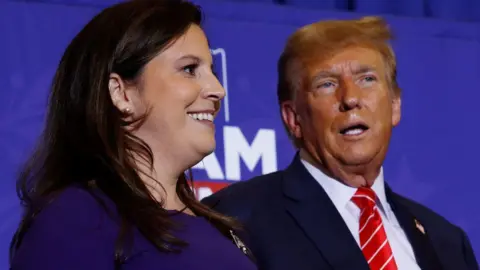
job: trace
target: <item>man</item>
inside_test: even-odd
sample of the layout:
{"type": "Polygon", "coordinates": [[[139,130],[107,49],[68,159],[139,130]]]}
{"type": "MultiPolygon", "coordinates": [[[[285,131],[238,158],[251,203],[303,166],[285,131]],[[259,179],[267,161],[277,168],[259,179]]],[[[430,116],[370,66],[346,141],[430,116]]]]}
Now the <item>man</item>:
{"type": "Polygon", "coordinates": [[[389,43],[391,34],[384,20],[374,17],[367,17],[359,20],[343,21],[324,21],[303,27],[290,37],[279,61],[278,97],[284,124],[298,151],[288,169],[231,185],[203,201],[220,212],[237,217],[244,223],[248,238],[247,245],[256,257],[260,269],[283,270],[359,269],[414,270],[419,269],[446,270],[479,269],[468,238],[462,230],[427,208],[393,192],[384,181],[382,167],[393,127],[399,123],[401,116],[401,92],[396,80],[396,60],[389,43]]]}

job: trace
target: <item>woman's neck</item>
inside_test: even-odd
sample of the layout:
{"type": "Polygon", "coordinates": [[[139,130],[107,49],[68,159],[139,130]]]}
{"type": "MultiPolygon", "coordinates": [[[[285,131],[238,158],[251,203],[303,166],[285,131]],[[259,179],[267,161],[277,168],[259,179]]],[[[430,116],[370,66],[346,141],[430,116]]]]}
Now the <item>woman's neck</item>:
{"type": "Polygon", "coordinates": [[[139,175],[154,199],[159,202],[161,202],[164,208],[170,210],[181,210],[185,208],[185,206],[179,197],[176,190],[179,177],[183,172],[179,172],[175,170],[172,170],[172,166],[168,166],[168,162],[163,161],[158,159],[154,159],[154,163],[152,167],[148,166],[143,162],[137,162],[137,166],[139,171],[139,175]]]}

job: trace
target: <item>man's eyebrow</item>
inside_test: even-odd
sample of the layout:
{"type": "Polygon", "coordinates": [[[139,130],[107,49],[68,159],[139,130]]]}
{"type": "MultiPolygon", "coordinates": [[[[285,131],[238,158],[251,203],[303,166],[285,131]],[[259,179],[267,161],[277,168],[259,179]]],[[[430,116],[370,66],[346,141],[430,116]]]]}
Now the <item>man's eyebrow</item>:
{"type": "Polygon", "coordinates": [[[351,72],[355,75],[367,73],[372,72],[376,72],[376,71],[375,67],[367,65],[360,65],[360,66],[353,68],[353,72],[351,72]]]}
{"type": "MultiPolygon", "coordinates": [[[[336,77],[340,77],[342,72],[338,72],[332,69],[330,70],[321,70],[316,73],[315,74],[312,79],[312,81],[315,81],[320,80],[326,78],[336,77]]],[[[372,72],[376,72],[376,70],[373,66],[365,65],[359,65],[359,66],[352,68],[352,72],[354,76],[355,75],[367,73],[372,72]]]]}
{"type": "Polygon", "coordinates": [[[318,72],[313,76],[312,81],[315,81],[320,80],[325,78],[334,77],[338,77],[340,75],[339,73],[332,70],[322,70],[318,72]]]}

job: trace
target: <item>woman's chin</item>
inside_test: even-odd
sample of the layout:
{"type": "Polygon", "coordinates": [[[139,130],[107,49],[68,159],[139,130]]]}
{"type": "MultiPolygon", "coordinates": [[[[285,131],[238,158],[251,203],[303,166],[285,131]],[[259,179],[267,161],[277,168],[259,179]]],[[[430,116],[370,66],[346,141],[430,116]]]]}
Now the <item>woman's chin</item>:
{"type": "Polygon", "coordinates": [[[215,140],[211,141],[213,142],[205,143],[201,144],[194,148],[195,149],[195,153],[192,153],[192,160],[194,164],[193,166],[200,162],[207,156],[213,153],[215,149],[216,145],[215,140]]]}
{"type": "Polygon", "coordinates": [[[202,159],[211,154],[215,151],[216,145],[214,141],[213,143],[209,145],[204,147],[200,152],[200,155],[202,156],[201,160],[202,159]]]}

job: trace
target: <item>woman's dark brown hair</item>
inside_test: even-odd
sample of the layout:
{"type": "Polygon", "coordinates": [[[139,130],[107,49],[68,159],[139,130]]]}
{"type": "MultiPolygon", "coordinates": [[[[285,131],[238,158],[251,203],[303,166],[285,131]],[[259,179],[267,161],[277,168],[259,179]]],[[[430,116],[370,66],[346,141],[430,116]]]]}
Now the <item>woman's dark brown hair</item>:
{"type": "MultiPolygon", "coordinates": [[[[202,15],[198,7],[186,1],[150,0],[136,0],[118,4],[104,10],[90,21],[73,40],[66,50],[60,62],[52,84],[45,128],[36,149],[19,175],[17,186],[17,191],[25,209],[22,221],[11,243],[11,260],[20,245],[23,237],[39,212],[64,189],[73,185],[81,186],[87,190],[98,189],[114,202],[117,211],[122,220],[115,252],[115,260],[117,264],[122,262],[128,252],[126,244],[134,226],[161,251],[168,252],[177,251],[188,244],[174,236],[171,232],[175,225],[160,202],[155,201],[140,177],[131,153],[134,152],[153,165],[153,155],[151,149],[141,140],[125,130],[126,123],[121,112],[112,104],[108,89],[109,74],[117,73],[126,81],[137,82],[145,65],[184,33],[192,24],[201,25],[202,15]]],[[[206,217],[224,234],[237,225],[233,220],[211,210],[197,201],[185,175],[181,174],[179,178],[176,190],[183,203],[197,215],[206,217]]]]}

